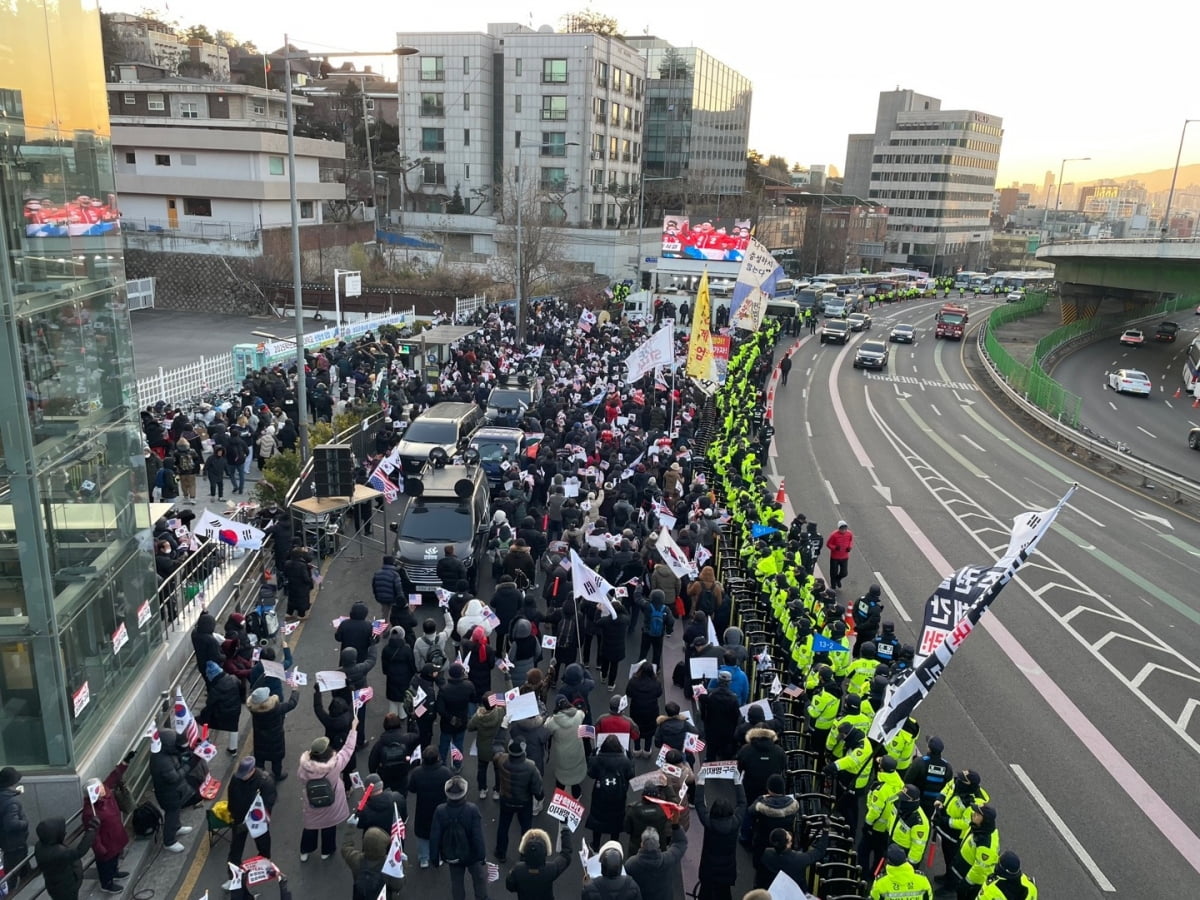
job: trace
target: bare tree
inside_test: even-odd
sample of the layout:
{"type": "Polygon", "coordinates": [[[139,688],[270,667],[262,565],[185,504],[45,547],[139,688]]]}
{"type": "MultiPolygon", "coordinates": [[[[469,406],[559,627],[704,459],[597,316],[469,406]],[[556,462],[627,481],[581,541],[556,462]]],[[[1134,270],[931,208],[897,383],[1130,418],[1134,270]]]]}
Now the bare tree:
{"type": "Polygon", "coordinates": [[[564,32],[571,33],[587,33],[608,36],[613,36],[619,34],[618,21],[613,17],[607,16],[587,8],[583,11],[562,16],[560,20],[564,32]]]}

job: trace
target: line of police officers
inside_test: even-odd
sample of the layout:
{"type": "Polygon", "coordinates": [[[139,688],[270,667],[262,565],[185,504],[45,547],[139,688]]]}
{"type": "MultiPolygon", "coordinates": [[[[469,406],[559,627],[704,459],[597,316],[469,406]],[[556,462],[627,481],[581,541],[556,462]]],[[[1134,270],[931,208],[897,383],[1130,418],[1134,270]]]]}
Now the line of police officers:
{"type": "Polygon", "coordinates": [[[730,531],[741,535],[741,564],[757,583],[759,605],[772,611],[784,646],[790,648],[789,675],[804,686],[809,727],[806,747],[833,785],[834,809],[856,837],[858,861],[863,873],[873,877],[871,900],[932,899],[935,891],[922,869],[932,865],[931,841],[940,840],[946,867],[936,892],[955,895],[960,900],[1037,900],[1037,887],[1023,871],[1016,853],[1001,849],[996,812],[976,770],[956,771],[943,756],[943,741],[931,736],[925,754],[917,755],[918,722],[913,718],[882,748],[866,738],[889,683],[911,671],[914,649],[897,639],[893,622],[882,621],[883,600],[877,584],[853,604],[850,617],[821,579],[811,575],[823,544],[815,524],[798,515],[785,534],[783,509],[773,498],[760,469],[770,438],[759,433],[762,420],[745,412],[760,408],[779,323],[768,323],[754,338],[740,345],[729,365],[727,380],[717,395],[716,435],[707,450],[716,488],[723,494],[731,516],[730,531]],[[852,652],[849,647],[848,621],[857,638],[852,652]]]}

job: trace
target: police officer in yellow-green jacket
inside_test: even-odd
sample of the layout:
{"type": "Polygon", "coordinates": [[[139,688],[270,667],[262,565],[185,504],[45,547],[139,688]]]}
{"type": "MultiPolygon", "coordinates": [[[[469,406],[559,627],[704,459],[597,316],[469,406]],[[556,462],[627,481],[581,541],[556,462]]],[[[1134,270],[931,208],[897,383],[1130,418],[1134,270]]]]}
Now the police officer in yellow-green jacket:
{"type": "Polygon", "coordinates": [[[836,760],[845,754],[845,747],[839,737],[840,726],[847,723],[865,733],[869,731],[872,720],[871,716],[863,714],[861,707],[861,698],[855,694],[848,693],[843,697],[840,707],[840,713],[827,737],[826,748],[836,760]]]}
{"type": "Polygon", "coordinates": [[[958,856],[961,829],[953,827],[950,823],[955,820],[961,821],[968,817],[972,805],[989,803],[990,799],[988,792],[981,785],[981,776],[977,771],[965,769],[956,773],[953,779],[943,787],[941,799],[935,802],[933,820],[938,835],[947,872],[951,870],[958,856]]]}
{"type": "Polygon", "coordinates": [[[863,731],[848,724],[843,724],[837,728],[839,739],[845,749],[844,754],[838,759],[827,764],[823,771],[826,776],[837,778],[833,811],[844,819],[851,835],[856,834],[859,822],[864,818],[867,790],[873,776],[875,763],[874,750],[863,731]]]}
{"type": "Polygon", "coordinates": [[[930,827],[929,820],[921,807],[921,793],[915,785],[906,784],[900,794],[895,797],[889,813],[888,835],[891,842],[902,847],[907,851],[909,863],[918,867],[923,860],[930,836],[930,827]]]}
{"type": "Polygon", "coordinates": [[[871,900],[933,900],[933,891],[928,878],[915,870],[907,860],[906,851],[900,846],[893,844],[886,851],[886,869],[873,883],[870,894],[871,900]]]}
{"type": "Polygon", "coordinates": [[[895,798],[902,790],[904,786],[902,779],[896,772],[897,764],[893,757],[885,755],[878,759],[875,780],[867,794],[865,824],[857,850],[858,865],[865,872],[872,871],[882,858],[888,845],[887,832],[889,811],[895,798]]]}
{"type": "Polygon", "coordinates": [[[1005,851],[1000,857],[993,874],[978,895],[979,900],[1037,900],[1038,892],[1035,882],[1022,872],[1020,860],[1014,851],[1005,851]]]}
{"type": "Polygon", "coordinates": [[[969,818],[950,819],[950,826],[960,828],[959,855],[948,875],[934,879],[947,888],[956,888],[958,900],[976,900],[980,891],[992,874],[999,857],[1000,838],[996,825],[997,811],[991,804],[974,804],[969,811],[969,818]]]}

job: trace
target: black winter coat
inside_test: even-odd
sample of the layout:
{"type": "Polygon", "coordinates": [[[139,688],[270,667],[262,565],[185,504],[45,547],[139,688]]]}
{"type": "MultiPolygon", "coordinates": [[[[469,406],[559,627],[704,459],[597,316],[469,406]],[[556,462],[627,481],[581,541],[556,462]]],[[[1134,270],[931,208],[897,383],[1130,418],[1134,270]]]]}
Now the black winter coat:
{"type": "Polygon", "coordinates": [[[268,812],[272,810],[277,800],[277,789],[275,779],[261,770],[256,769],[253,775],[248,779],[230,778],[227,798],[230,814],[236,828],[244,829],[243,821],[254,802],[256,795],[260,793],[268,812]]]}
{"type": "Polygon", "coordinates": [[[766,792],[766,781],[773,774],[783,774],[786,767],[786,753],[776,740],[775,732],[768,728],[762,727],[749,730],[747,734],[747,744],[737,751],[736,760],[740,769],[744,774],[744,787],[748,798],[753,801],[766,792]]]}
{"type": "Polygon", "coordinates": [[[420,735],[415,732],[409,732],[401,728],[385,729],[372,747],[368,759],[368,771],[380,775],[387,789],[407,794],[409,777],[412,766],[407,762],[381,768],[384,749],[396,743],[403,749],[406,760],[410,757],[413,750],[420,742],[420,735]]]}
{"type": "Polygon", "coordinates": [[[4,861],[9,869],[14,868],[26,855],[28,848],[29,824],[24,812],[19,793],[12,789],[0,790],[0,850],[4,855],[4,861]]]}
{"type": "Polygon", "coordinates": [[[434,705],[434,710],[439,717],[439,725],[443,731],[455,732],[465,730],[466,723],[469,719],[469,704],[478,700],[472,681],[464,679],[450,679],[440,691],[434,705]],[[461,727],[455,728],[450,721],[453,716],[461,721],[461,727]]]}
{"type": "Polygon", "coordinates": [[[412,649],[403,636],[397,634],[390,637],[381,654],[381,667],[386,677],[386,699],[392,702],[402,702],[416,672],[415,657],[412,649]]]}
{"type": "Polygon", "coordinates": [[[719,687],[702,696],[700,705],[701,717],[705,727],[705,740],[707,744],[714,745],[717,759],[728,759],[733,751],[734,734],[740,719],[740,709],[737,696],[727,687],[719,687]]]}
{"type": "Polygon", "coordinates": [[[364,808],[358,814],[357,828],[365,832],[368,828],[375,827],[389,834],[394,820],[394,807],[398,812],[402,819],[407,820],[407,795],[403,793],[385,788],[381,790],[377,789],[373,791],[364,808]]]}
{"type": "Polygon", "coordinates": [[[313,697],[314,712],[324,729],[324,735],[329,739],[331,750],[338,751],[343,748],[354,721],[353,708],[343,698],[335,696],[331,697],[330,706],[327,711],[324,705],[321,690],[314,690],[313,697]]]}
{"type": "Polygon", "coordinates": [[[349,618],[342,622],[335,631],[334,637],[340,644],[342,649],[352,647],[357,650],[359,659],[366,659],[368,651],[373,639],[373,623],[368,617],[369,611],[367,605],[361,602],[357,602],[352,605],[349,618]]]}
{"type": "Polygon", "coordinates": [[[642,900],[641,890],[631,876],[618,874],[614,877],[601,876],[583,887],[581,896],[582,900],[642,900]]]}
{"type": "Polygon", "coordinates": [[[666,850],[642,851],[626,859],[625,866],[629,876],[635,880],[640,887],[643,900],[671,900],[675,895],[675,887],[680,875],[680,864],[687,847],[687,832],[676,825],[671,828],[672,839],[670,846],[666,850]]]}
{"type": "Polygon", "coordinates": [[[523,606],[523,592],[509,579],[504,579],[497,586],[489,604],[503,625],[506,625],[514,619],[523,606]]]}
{"type": "Polygon", "coordinates": [[[654,734],[654,746],[658,747],[667,746],[682,752],[687,733],[698,734],[698,730],[682,716],[670,717],[664,715],[657,718],[657,727],[654,734]]]}
{"type": "Polygon", "coordinates": [[[277,696],[272,694],[262,704],[246,703],[252,715],[252,732],[256,756],[264,760],[282,760],[286,752],[284,725],[285,716],[298,704],[299,693],[294,690],[286,701],[281,701],[277,696]]]}
{"type": "Polygon", "coordinates": [[[415,794],[415,817],[413,823],[413,829],[418,838],[426,839],[430,837],[433,817],[437,807],[445,801],[444,784],[452,777],[449,768],[441,763],[430,765],[423,763],[411,772],[409,777],[408,792],[415,794]]]}
{"type": "Polygon", "coordinates": [[[197,716],[197,722],[202,725],[207,725],[215,731],[237,732],[242,706],[246,698],[244,681],[228,673],[223,673],[214,680],[208,683],[206,704],[197,716]]]}
{"type": "Polygon", "coordinates": [[[603,612],[597,626],[598,644],[598,659],[613,661],[620,661],[624,659],[626,654],[626,643],[629,621],[629,613],[622,612],[615,620],[603,612]]]}
{"type": "Polygon", "coordinates": [[[375,572],[372,578],[372,589],[375,601],[382,605],[407,604],[410,585],[405,583],[406,575],[394,565],[385,565],[375,572]]]}
{"type": "Polygon", "coordinates": [[[297,558],[287,559],[282,570],[286,580],[286,594],[290,605],[298,607],[302,610],[307,610],[314,585],[309,565],[305,560],[297,558]]]}
{"type": "Polygon", "coordinates": [[[640,849],[641,837],[645,828],[655,828],[660,834],[660,846],[668,846],[670,826],[665,812],[662,807],[639,796],[638,800],[626,807],[623,831],[629,836],[629,850],[627,857],[640,849]]]}
{"type": "Polygon", "coordinates": [[[506,878],[505,884],[508,891],[517,894],[517,900],[555,900],[554,883],[569,867],[573,856],[569,830],[561,829],[561,850],[557,853],[550,853],[540,865],[534,866],[526,862],[526,850],[531,838],[549,842],[549,835],[537,829],[532,829],[523,835],[520,845],[522,860],[512,867],[506,878]]]}
{"type": "Polygon", "coordinates": [[[195,793],[194,789],[186,778],[187,768],[181,755],[184,744],[172,738],[183,737],[164,733],[161,751],[150,755],[149,768],[157,804],[165,811],[180,810],[195,793]]]}
{"type": "Polygon", "coordinates": [[[198,618],[196,625],[191,634],[191,638],[195,656],[196,666],[202,678],[205,678],[207,662],[214,661],[219,667],[224,668],[225,657],[221,650],[222,640],[215,635],[216,625],[216,619],[208,613],[202,613],[198,618]]]}
{"type": "Polygon", "coordinates": [[[654,677],[634,677],[629,680],[626,689],[626,694],[629,698],[629,716],[637,725],[643,737],[654,734],[660,712],[659,703],[663,693],[662,684],[654,677]]]}
{"type": "Polygon", "coordinates": [[[737,880],[737,848],[740,826],[747,812],[746,795],[742,785],[735,785],[736,795],[736,807],[733,816],[717,818],[712,816],[704,795],[704,785],[696,783],[694,801],[697,814],[704,829],[704,838],[698,872],[701,883],[733,886],[737,880]]]}
{"type": "Polygon", "coordinates": [[[83,880],[83,869],[81,860],[90,850],[97,832],[95,828],[87,829],[76,846],[70,847],[65,844],[66,832],[66,821],[60,817],[53,817],[41,821],[36,828],[38,840],[34,850],[39,869],[43,873],[46,892],[52,900],[78,900],[83,880]]]}
{"type": "Polygon", "coordinates": [[[633,763],[623,750],[612,753],[602,750],[588,759],[588,774],[594,781],[585,827],[604,835],[619,834],[624,826],[626,797],[629,783],[634,777],[633,763]],[[610,787],[608,783],[614,779],[617,783],[610,787]]]}

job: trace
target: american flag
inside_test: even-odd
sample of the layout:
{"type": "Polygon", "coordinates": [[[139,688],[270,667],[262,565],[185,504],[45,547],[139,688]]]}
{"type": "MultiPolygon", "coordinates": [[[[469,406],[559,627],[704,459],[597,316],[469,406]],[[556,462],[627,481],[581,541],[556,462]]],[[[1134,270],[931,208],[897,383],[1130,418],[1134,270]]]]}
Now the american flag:
{"type": "Polygon", "coordinates": [[[684,746],[684,750],[696,753],[704,752],[707,743],[694,734],[688,733],[685,737],[684,746]]]}
{"type": "Polygon", "coordinates": [[[394,820],[391,827],[391,834],[392,838],[402,841],[406,840],[406,823],[399,815],[398,808],[394,803],[394,820]]]}
{"type": "Polygon", "coordinates": [[[388,630],[388,621],[384,619],[378,619],[373,622],[372,634],[375,636],[382,636],[384,632],[388,630]]]}
{"type": "Polygon", "coordinates": [[[461,764],[464,759],[462,751],[452,742],[450,744],[450,758],[452,762],[461,764]]]}
{"type": "Polygon", "coordinates": [[[367,485],[379,491],[383,494],[386,503],[393,503],[397,498],[399,493],[399,489],[393,481],[377,467],[372,473],[368,479],[367,485]]]}
{"type": "Polygon", "coordinates": [[[174,729],[177,734],[184,734],[190,747],[196,746],[200,738],[199,728],[184,698],[181,690],[178,689],[174,706],[174,729]]]}

